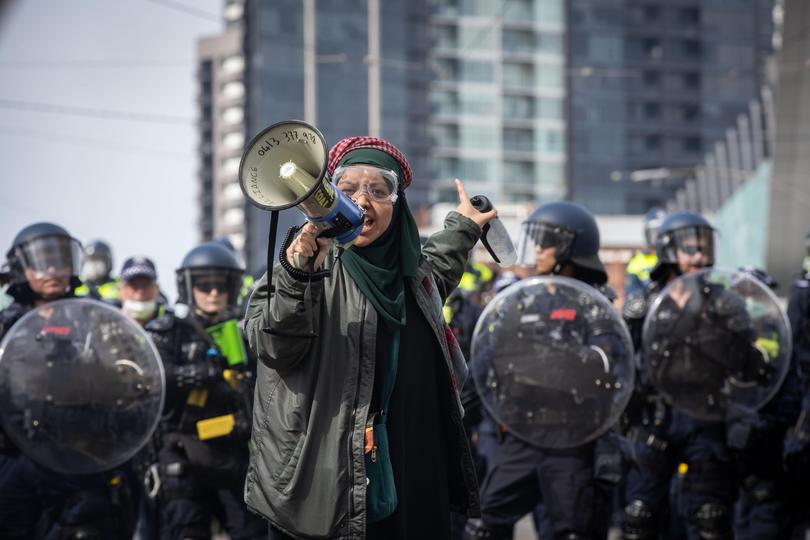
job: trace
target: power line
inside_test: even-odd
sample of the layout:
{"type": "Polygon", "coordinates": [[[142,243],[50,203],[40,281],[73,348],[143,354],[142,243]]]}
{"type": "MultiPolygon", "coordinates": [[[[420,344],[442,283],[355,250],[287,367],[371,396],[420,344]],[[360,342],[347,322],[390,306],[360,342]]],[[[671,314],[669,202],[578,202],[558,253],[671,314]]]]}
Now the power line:
{"type": "Polygon", "coordinates": [[[182,12],[203,19],[216,22],[222,22],[223,18],[222,16],[181,3],[170,0],[147,0],[156,4],[182,12]]]}
{"type": "Polygon", "coordinates": [[[0,69],[96,69],[119,68],[156,67],[177,67],[190,66],[194,64],[195,60],[150,60],[122,59],[120,60],[65,60],[61,61],[47,60],[13,61],[0,61],[0,69]]]}
{"type": "Polygon", "coordinates": [[[16,126],[0,125],[0,134],[6,134],[27,137],[50,142],[60,142],[82,146],[92,146],[109,150],[140,154],[155,157],[163,157],[180,161],[187,161],[195,159],[193,155],[161,149],[111,143],[107,140],[79,137],[70,134],[48,131],[37,130],[16,126]]]}
{"type": "Polygon", "coordinates": [[[82,107],[0,98],[0,108],[15,110],[23,110],[27,111],[99,118],[106,119],[120,119],[151,123],[189,126],[195,122],[193,118],[170,115],[164,115],[126,111],[82,107]]]}

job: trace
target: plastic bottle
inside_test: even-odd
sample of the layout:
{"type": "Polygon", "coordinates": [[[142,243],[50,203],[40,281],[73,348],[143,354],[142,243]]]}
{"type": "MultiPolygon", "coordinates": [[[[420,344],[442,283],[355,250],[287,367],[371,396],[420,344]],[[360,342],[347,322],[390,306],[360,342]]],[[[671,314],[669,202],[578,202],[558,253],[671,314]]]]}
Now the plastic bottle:
{"type": "MultiPolygon", "coordinates": [[[[485,225],[482,229],[481,241],[484,246],[498,265],[502,267],[508,267],[513,266],[516,262],[516,252],[511,239],[503,224],[499,219],[495,218],[485,225]]],[[[491,201],[486,197],[482,195],[476,195],[470,199],[471,204],[480,212],[487,212],[493,209],[491,201]]]]}

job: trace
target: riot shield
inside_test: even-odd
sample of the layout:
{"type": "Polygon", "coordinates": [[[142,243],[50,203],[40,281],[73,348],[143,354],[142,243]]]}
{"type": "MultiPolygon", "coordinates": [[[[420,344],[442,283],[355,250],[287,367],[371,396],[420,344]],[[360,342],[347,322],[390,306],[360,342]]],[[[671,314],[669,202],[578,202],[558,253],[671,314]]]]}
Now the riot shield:
{"type": "Polygon", "coordinates": [[[473,338],[470,368],[471,376],[486,408],[498,422],[516,436],[533,445],[545,448],[570,448],[592,441],[607,430],[615,423],[630,399],[634,377],[631,340],[625,325],[610,302],[597,290],[579,281],[559,276],[545,276],[525,279],[503,290],[487,305],[477,323],[473,338]]]}
{"type": "Polygon", "coordinates": [[[653,303],[644,322],[642,368],[646,378],[656,387],[670,404],[697,418],[707,420],[723,420],[729,410],[757,410],[773,397],[788,371],[791,352],[791,334],[787,317],[771,290],[748,273],[715,269],[705,269],[678,278],[665,287],[653,303]]]}
{"type": "Polygon", "coordinates": [[[52,302],[30,311],[9,330],[0,344],[0,419],[4,430],[22,452],[43,466],[62,473],[94,473],[118,466],[133,456],[146,442],[157,426],[163,404],[165,388],[163,367],[155,347],[142,329],[115,308],[94,300],[69,299],[52,302]]]}

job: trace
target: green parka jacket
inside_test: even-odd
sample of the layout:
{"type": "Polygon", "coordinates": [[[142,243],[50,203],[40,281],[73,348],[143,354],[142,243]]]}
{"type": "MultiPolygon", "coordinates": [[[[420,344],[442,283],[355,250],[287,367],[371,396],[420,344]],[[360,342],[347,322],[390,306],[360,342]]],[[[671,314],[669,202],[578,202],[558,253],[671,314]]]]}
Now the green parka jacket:
{"type": "MultiPolygon", "coordinates": [[[[377,314],[339,261],[328,257],[331,275],[319,281],[299,282],[279,267],[273,272],[276,289],[270,304],[270,325],[274,333],[267,333],[267,276],[261,278],[250,300],[245,326],[248,340],[259,361],[255,395],[251,452],[245,490],[246,504],[284,532],[296,537],[364,539],[365,533],[366,476],[364,466],[364,429],[370,404],[374,379],[377,314]]],[[[453,404],[452,410],[436,411],[448,417],[452,430],[447,435],[449,453],[451,504],[454,510],[473,516],[479,513],[478,485],[462,422],[463,411],[458,395],[468,373],[464,358],[442,315],[442,303],[460,280],[469,254],[481,232],[477,223],[453,211],[446,218],[444,230],[433,235],[424,246],[416,278],[406,280],[443,353],[453,404]]]]}

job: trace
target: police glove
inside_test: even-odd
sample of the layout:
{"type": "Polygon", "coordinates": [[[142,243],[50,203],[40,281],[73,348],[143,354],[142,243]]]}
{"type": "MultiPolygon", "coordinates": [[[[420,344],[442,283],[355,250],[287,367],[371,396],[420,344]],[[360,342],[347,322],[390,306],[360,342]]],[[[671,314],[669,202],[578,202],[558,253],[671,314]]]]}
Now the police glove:
{"type": "Polygon", "coordinates": [[[215,383],[222,375],[222,368],[213,362],[205,361],[175,366],[170,370],[167,378],[170,384],[179,389],[203,388],[208,387],[215,383]]]}

